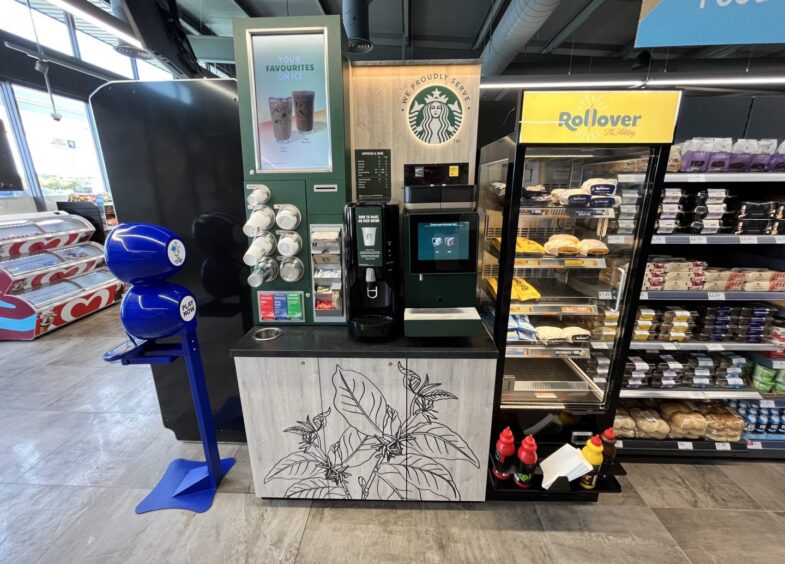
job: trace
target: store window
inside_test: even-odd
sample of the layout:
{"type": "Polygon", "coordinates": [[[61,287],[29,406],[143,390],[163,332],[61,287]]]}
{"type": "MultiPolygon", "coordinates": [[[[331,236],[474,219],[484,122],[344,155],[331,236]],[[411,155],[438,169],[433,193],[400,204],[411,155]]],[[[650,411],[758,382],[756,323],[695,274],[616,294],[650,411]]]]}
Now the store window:
{"type": "Polygon", "coordinates": [[[147,81],[164,80],[171,80],[174,78],[171,73],[155,65],[140,59],[136,60],[139,80],[147,81]]]}
{"type": "Polygon", "coordinates": [[[34,9],[32,21],[26,4],[15,0],[0,0],[0,29],[32,41],[36,40],[33,24],[41,45],[70,55],[74,55],[67,27],[63,22],[44,14],[34,9]]]}
{"type": "MultiPolygon", "coordinates": [[[[131,62],[129,58],[116,52],[113,45],[95,37],[83,31],[77,29],[76,35],[81,57],[82,60],[131,79],[133,78],[133,72],[131,62]]],[[[80,27],[79,21],[76,28],[80,27]]]]}
{"type": "Polygon", "coordinates": [[[12,213],[20,213],[36,211],[34,199],[27,183],[21,158],[18,149],[17,141],[12,132],[7,108],[1,92],[0,95],[0,121],[2,121],[4,134],[6,138],[4,146],[10,147],[12,158],[17,172],[21,178],[24,190],[4,191],[0,190],[0,215],[12,213]]]}
{"type": "Polygon", "coordinates": [[[60,96],[54,96],[58,112],[62,117],[60,121],[55,121],[51,116],[51,106],[48,93],[14,85],[13,89],[21,117],[23,127],[40,185],[50,208],[55,201],[65,201],[73,194],[96,194],[108,192],[101,169],[98,154],[85,103],[60,96]]]}

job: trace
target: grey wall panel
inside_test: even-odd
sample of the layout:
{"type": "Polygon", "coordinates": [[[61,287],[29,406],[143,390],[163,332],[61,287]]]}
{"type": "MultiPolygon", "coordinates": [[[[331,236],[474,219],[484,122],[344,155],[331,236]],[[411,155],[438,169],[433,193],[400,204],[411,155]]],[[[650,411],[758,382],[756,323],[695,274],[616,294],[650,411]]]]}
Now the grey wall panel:
{"type": "Polygon", "coordinates": [[[682,100],[682,104],[676,130],[676,141],[680,142],[693,137],[730,137],[737,138],[744,137],[745,128],[753,97],[746,95],[742,96],[685,96],[682,100]]]}
{"type": "Polygon", "coordinates": [[[785,95],[766,95],[755,97],[747,128],[746,137],[751,138],[775,138],[781,141],[785,139],[785,95]]]}

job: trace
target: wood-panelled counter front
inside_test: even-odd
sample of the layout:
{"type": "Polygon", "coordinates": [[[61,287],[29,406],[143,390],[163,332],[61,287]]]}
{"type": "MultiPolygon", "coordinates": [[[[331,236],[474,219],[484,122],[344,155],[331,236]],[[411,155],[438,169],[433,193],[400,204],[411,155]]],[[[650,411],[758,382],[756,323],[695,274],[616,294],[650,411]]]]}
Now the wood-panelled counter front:
{"type": "Polygon", "coordinates": [[[484,501],[497,350],[489,337],[420,340],[403,338],[381,343],[363,343],[351,340],[345,327],[287,327],[278,339],[257,342],[252,329],[230,351],[235,359],[256,495],[269,498],[474,501],[484,501]]]}

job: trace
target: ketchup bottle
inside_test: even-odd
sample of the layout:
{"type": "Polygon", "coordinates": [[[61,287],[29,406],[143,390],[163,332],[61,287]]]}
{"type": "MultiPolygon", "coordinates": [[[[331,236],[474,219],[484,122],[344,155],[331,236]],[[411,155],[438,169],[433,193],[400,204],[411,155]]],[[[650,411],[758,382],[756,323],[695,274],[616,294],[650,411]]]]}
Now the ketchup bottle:
{"type": "Polygon", "coordinates": [[[513,478],[516,485],[521,488],[526,489],[531,486],[531,482],[537,463],[537,447],[535,439],[532,435],[528,435],[523,440],[517,452],[519,461],[519,472],[514,474],[513,478]]]}
{"type": "MultiPolygon", "coordinates": [[[[500,434],[496,444],[496,449],[494,455],[497,462],[501,465],[505,464],[507,457],[514,455],[515,453],[514,437],[512,432],[509,427],[506,427],[500,434]]],[[[510,475],[497,471],[494,466],[493,473],[498,479],[505,480],[509,479],[510,475]]]]}
{"type": "Polygon", "coordinates": [[[599,475],[603,478],[607,477],[610,471],[617,453],[616,440],[616,435],[613,428],[607,428],[601,435],[603,450],[603,461],[600,470],[599,475]]]}

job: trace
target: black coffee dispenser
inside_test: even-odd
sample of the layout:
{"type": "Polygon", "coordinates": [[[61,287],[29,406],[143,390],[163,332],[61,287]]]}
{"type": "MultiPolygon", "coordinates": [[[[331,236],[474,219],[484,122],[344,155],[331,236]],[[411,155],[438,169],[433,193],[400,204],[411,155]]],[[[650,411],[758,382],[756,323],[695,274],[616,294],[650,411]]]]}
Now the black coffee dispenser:
{"type": "Polygon", "coordinates": [[[399,264],[399,216],[398,205],[394,202],[370,201],[347,204],[344,214],[344,245],[348,307],[347,317],[350,334],[357,339],[386,339],[396,337],[400,331],[399,264]]]}

